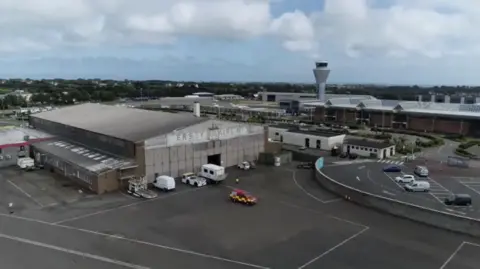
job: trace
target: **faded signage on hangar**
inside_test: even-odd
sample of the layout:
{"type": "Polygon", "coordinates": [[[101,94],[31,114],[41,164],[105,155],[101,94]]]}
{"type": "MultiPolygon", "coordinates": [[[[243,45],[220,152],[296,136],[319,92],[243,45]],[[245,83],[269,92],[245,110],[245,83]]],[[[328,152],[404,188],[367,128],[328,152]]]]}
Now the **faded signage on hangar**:
{"type": "Polygon", "coordinates": [[[222,129],[206,130],[202,132],[181,132],[174,134],[168,136],[167,143],[170,145],[174,144],[195,143],[208,141],[212,140],[216,140],[227,139],[239,136],[246,135],[249,133],[248,128],[244,126],[235,126],[237,127],[224,128],[222,129]]]}

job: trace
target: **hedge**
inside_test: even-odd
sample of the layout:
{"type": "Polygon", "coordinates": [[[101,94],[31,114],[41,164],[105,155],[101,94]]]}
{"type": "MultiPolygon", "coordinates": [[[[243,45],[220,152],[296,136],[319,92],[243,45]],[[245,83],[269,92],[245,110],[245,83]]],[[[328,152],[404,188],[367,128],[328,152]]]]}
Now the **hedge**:
{"type": "Polygon", "coordinates": [[[476,140],[473,140],[460,144],[459,145],[455,151],[456,154],[460,156],[472,158],[477,156],[476,155],[469,152],[466,150],[469,148],[476,145],[480,145],[480,141],[476,140]]]}
{"type": "Polygon", "coordinates": [[[459,148],[456,149],[455,152],[457,155],[470,158],[473,157],[474,157],[476,156],[472,154],[464,149],[463,149],[459,147],[459,148]]]}
{"type": "Polygon", "coordinates": [[[425,148],[444,145],[444,140],[441,138],[427,133],[419,132],[404,130],[395,130],[387,128],[372,128],[372,131],[376,131],[386,133],[395,133],[400,134],[411,135],[425,138],[430,140],[427,142],[421,141],[417,141],[417,146],[423,147],[425,148]]]}

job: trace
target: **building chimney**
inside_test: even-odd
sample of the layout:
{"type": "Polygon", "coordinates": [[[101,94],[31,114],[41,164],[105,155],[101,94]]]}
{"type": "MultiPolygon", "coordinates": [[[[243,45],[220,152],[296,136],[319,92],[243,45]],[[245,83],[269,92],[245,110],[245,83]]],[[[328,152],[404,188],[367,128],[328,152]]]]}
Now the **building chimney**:
{"type": "Polygon", "coordinates": [[[194,102],[193,107],[193,112],[194,116],[199,117],[200,117],[200,104],[198,102],[194,102]]]}
{"type": "Polygon", "coordinates": [[[465,103],[465,96],[461,96],[460,103],[463,104],[465,103]]]}
{"type": "Polygon", "coordinates": [[[422,95],[418,95],[418,102],[421,103],[422,101],[422,95]]]}
{"type": "Polygon", "coordinates": [[[436,96],[434,95],[436,94],[432,94],[431,97],[431,101],[429,102],[435,103],[436,96]]]}
{"type": "Polygon", "coordinates": [[[444,103],[450,103],[450,96],[449,95],[445,95],[444,98],[444,103]]]}

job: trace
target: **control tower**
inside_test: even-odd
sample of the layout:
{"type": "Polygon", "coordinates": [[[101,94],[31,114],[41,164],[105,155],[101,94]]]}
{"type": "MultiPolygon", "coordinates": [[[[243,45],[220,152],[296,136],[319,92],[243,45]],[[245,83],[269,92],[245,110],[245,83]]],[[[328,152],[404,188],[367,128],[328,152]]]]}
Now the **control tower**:
{"type": "Polygon", "coordinates": [[[325,102],[326,100],[325,94],[326,82],[330,73],[330,69],[328,67],[328,62],[324,61],[320,61],[315,63],[316,68],[313,71],[315,77],[317,89],[317,99],[321,102],[325,102]]]}

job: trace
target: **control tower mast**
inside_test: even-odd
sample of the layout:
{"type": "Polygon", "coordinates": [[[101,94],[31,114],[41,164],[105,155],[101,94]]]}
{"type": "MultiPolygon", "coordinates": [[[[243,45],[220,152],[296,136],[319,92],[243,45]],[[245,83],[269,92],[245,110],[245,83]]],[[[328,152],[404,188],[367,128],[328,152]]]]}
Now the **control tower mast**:
{"type": "Polygon", "coordinates": [[[326,82],[330,73],[330,69],[328,67],[328,62],[324,61],[320,61],[315,63],[316,68],[313,71],[315,77],[317,89],[317,99],[322,102],[325,102],[326,100],[325,94],[326,82]]]}

